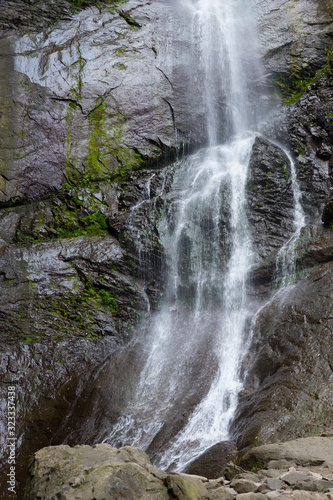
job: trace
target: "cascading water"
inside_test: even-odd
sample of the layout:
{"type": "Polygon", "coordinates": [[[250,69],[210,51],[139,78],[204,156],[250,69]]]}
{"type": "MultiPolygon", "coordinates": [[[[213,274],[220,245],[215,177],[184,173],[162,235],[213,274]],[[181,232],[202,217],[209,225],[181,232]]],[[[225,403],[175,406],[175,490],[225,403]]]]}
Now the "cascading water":
{"type": "Polygon", "coordinates": [[[289,285],[293,284],[296,270],[295,262],[296,260],[296,246],[302,229],[305,225],[305,215],[301,203],[301,193],[296,174],[295,164],[291,156],[288,151],[284,151],[290,163],[291,169],[291,177],[294,199],[294,233],[286,243],[280,250],[277,257],[277,279],[280,280],[279,285],[283,288],[289,285]]]}
{"type": "Polygon", "coordinates": [[[125,442],[147,448],[177,407],[186,415],[183,429],[179,432],[173,429],[173,438],[160,457],[160,463],[166,466],[175,461],[179,469],[196,455],[211,445],[228,437],[228,427],[236,407],[238,391],[241,387],[240,374],[244,329],[248,314],[246,300],[246,278],[252,262],[251,247],[246,214],[245,189],[249,159],[255,135],[248,130],[253,121],[247,93],[245,63],[247,57],[241,40],[253,40],[254,29],[251,23],[250,9],[244,1],[241,8],[235,1],[202,0],[186,4],[193,14],[193,35],[200,43],[200,67],[204,75],[204,93],[206,101],[209,148],[201,151],[182,162],[175,176],[173,193],[177,193],[177,199],[170,201],[166,223],[164,242],[170,265],[168,293],[162,309],[153,319],[147,356],[134,396],[128,403],[126,411],[118,420],[107,440],[114,443],[125,442]],[[236,13],[242,11],[242,16],[237,18],[236,13]]]}
{"type": "MultiPolygon", "coordinates": [[[[209,147],[180,162],[174,178],[172,191],[166,203],[166,217],[160,229],[164,236],[164,245],[169,263],[169,272],[167,292],[160,311],[151,317],[140,377],[124,409],[105,441],[115,444],[132,444],[147,450],[154,442],[159,450],[155,457],[158,466],[182,469],[198,455],[217,442],[228,439],[228,428],[237,406],[237,396],[242,386],[241,375],[241,363],[249,344],[245,331],[250,331],[251,318],[247,298],[247,279],[253,260],[246,210],[246,189],[247,171],[253,144],[256,136],[257,114],[248,93],[248,62],[251,58],[251,81],[258,78],[253,69],[259,67],[256,49],[254,20],[250,2],[243,0],[182,0],[183,7],[191,10],[193,22],[193,36],[200,48],[198,71],[204,75],[203,85],[206,104],[209,147]]],[[[279,262],[288,259],[288,253],[304,223],[294,168],[293,181],[295,205],[296,233],[279,256],[279,262]]]]}

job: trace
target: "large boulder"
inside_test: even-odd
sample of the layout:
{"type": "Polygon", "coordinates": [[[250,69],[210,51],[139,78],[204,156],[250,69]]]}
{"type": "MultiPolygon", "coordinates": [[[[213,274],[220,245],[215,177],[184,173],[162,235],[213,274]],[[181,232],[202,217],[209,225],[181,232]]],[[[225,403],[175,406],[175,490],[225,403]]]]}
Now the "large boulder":
{"type": "Polygon", "coordinates": [[[204,477],[192,476],[186,474],[168,473],[156,469],[151,463],[147,455],[138,448],[128,447],[117,449],[105,444],[98,444],[92,447],[84,445],[74,447],[62,446],[44,448],[35,454],[30,469],[30,475],[25,492],[25,500],[57,498],[59,496],[65,500],[77,498],[84,500],[108,500],[128,499],[163,500],[173,499],[186,500],[232,498],[232,494],[227,495],[228,489],[223,487],[223,481],[211,483],[204,477]],[[218,492],[226,496],[214,496],[214,489],[218,492]]]}
{"type": "Polygon", "coordinates": [[[276,468],[283,467],[282,463],[288,461],[298,465],[304,466],[325,464],[328,466],[333,466],[333,437],[325,437],[315,436],[289,441],[283,443],[269,444],[253,448],[242,457],[239,464],[244,467],[256,467],[260,468],[274,465],[271,461],[276,461],[276,468]]]}

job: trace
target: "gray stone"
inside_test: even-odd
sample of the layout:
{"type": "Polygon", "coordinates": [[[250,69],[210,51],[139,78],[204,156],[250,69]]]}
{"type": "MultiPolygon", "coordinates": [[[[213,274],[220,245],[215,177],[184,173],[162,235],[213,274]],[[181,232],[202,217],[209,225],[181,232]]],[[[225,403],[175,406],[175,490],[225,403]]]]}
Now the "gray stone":
{"type": "Polygon", "coordinates": [[[249,481],[256,482],[260,481],[260,475],[252,472],[245,472],[247,473],[242,473],[237,475],[237,478],[242,479],[248,480],[249,481]]]}
{"type": "Polygon", "coordinates": [[[261,483],[258,487],[256,491],[262,493],[266,494],[268,492],[272,491],[272,489],[268,487],[269,486],[265,483],[261,483]]]}
{"type": "Polygon", "coordinates": [[[277,478],[268,478],[265,482],[270,489],[275,490],[281,489],[284,485],[283,481],[277,478]]]}
{"type": "Polygon", "coordinates": [[[325,494],[314,492],[309,492],[302,490],[304,491],[295,491],[281,494],[278,498],[280,499],[291,500],[330,500],[328,496],[325,494]]]}
{"type": "Polygon", "coordinates": [[[265,494],[259,493],[247,492],[249,493],[242,493],[236,496],[237,500],[267,500],[267,498],[265,494]]]}
{"type": "Polygon", "coordinates": [[[209,500],[231,500],[235,499],[236,491],[230,488],[223,486],[213,490],[209,490],[209,500]]]}
{"type": "Polygon", "coordinates": [[[243,479],[238,479],[234,478],[231,482],[230,486],[238,493],[245,493],[252,492],[256,491],[257,487],[254,483],[254,482],[243,479]]]}
{"type": "Polygon", "coordinates": [[[295,485],[295,489],[302,490],[322,492],[327,492],[331,489],[333,488],[333,481],[326,480],[320,479],[322,480],[314,480],[309,477],[306,481],[300,481],[295,485]]]}
{"type": "Polygon", "coordinates": [[[306,473],[298,471],[293,471],[282,475],[280,479],[290,486],[294,486],[298,481],[303,481],[308,479],[308,475],[306,473]]]}
{"type": "Polygon", "coordinates": [[[235,450],[235,443],[231,441],[225,441],[218,443],[211,447],[193,461],[186,467],[185,472],[192,474],[201,474],[210,478],[219,478],[223,473],[225,476],[225,467],[227,463],[229,463],[232,457],[236,455],[235,450]]]}
{"type": "Polygon", "coordinates": [[[179,500],[186,500],[190,498],[194,499],[207,497],[207,491],[204,485],[198,478],[188,475],[176,474],[172,474],[167,476],[165,483],[166,484],[169,497],[177,498],[179,500]]]}
{"type": "Polygon", "coordinates": [[[260,472],[262,476],[269,478],[276,479],[274,478],[278,478],[286,471],[282,470],[275,469],[271,469],[265,470],[267,469],[262,469],[260,472]]]}
{"type": "MultiPolygon", "coordinates": [[[[304,438],[283,443],[271,444],[254,448],[243,458],[241,463],[246,463],[251,457],[255,460],[260,460],[267,464],[272,460],[279,460],[288,457],[288,459],[304,465],[309,464],[312,462],[325,462],[333,464],[333,457],[332,453],[333,441],[333,437],[321,437],[317,436],[313,437],[304,438]]],[[[286,473],[282,471],[282,478],[287,477],[290,473],[290,479],[292,474],[298,475],[307,475],[302,472],[293,471],[286,473]]]]}
{"type": "Polygon", "coordinates": [[[77,498],[88,500],[93,497],[97,500],[126,498],[134,500],[141,498],[147,490],[146,498],[160,500],[169,498],[166,487],[160,480],[146,470],[151,465],[148,458],[140,450],[131,452],[130,448],[117,450],[106,444],[99,444],[93,447],[83,445],[72,448],[64,446],[45,448],[36,453],[30,470],[31,475],[26,488],[25,500],[34,499],[38,497],[42,500],[60,495],[65,500],[73,500],[77,498]]]}
{"type": "Polygon", "coordinates": [[[280,493],[276,491],[269,491],[271,492],[267,492],[266,495],[267,498],[272,500],[276,498],[279,498],[280,497],[280,493]]]}
{"type": "Polygon", "coordinates": [[[284,459],[280,459],[282,460],[271,460],[267,465],[268,469],[277,469],[281,470],[283,469],[287,469],[292,465],[289,460],[284,459]]]}
{"type": "Polygon", "coordinates": [[[224,477],[228,480],[232,480],[232,479],[240,474],[246,472],[242,468],[232,463],[231,463],[227,465],[223,472],[224,477]]]}

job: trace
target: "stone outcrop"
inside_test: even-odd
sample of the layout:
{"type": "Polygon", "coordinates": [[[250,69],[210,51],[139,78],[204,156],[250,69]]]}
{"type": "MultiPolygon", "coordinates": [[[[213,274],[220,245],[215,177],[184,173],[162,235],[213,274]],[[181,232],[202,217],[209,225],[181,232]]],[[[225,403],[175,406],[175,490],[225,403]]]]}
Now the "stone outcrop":
{"type": "Polygon", "coordinates": [[[4,56],[1,61],[1,138],[2,150],[1,154],[0,203],[5,204],[15,201],[39,198],[66,186],[111,179],[143,166],[161,164],[192,145],[205,142],[205,123],[202,92],[198,85],[188,91],[189,80],[195,59],[195,46],[191,47],[191,23],[179,22],[176,8],[170,18],[170,6],[148,1],[131,0],[122,5],[112,4],[100,10],[96,6],[75,14],[69,21],[61,21],[38,34],[33,32],[20,37],[11,36],[0,40],[0,49],[4,56]],[[170,44],[163,42],[171,36],[170,44]]]}
{"type": "Polygon", "coordinates": [[[257,258],[257,266],[267,264],[267,258],[270,263],[275,261],[277,252],[290,237],[293,233],[294,203],[291,176],[290,160],[284,151],[264,138],[258,137],[255,141],[250,160],[247,188],[247,199],[249,214],[249,223],[251,231],[253,249],[257,258]]]}
{"type": "Polygon", "coordinates": [[[333,99],[332,95],[333,80],[330,68],[326,73],[308,87],[306,92],[301,96],[297,102],[287,107],[288,136],[292,150],[297,161],[298,167],[297,172],[302,192],[302,204],[307,213],[313,217],[321,215],[323,205],[332,194],[333,178],[332,171],[333,149],[333,132],[332,119],[333,99]]]}
{"type": "Polygon", "coordinates": [[[253,448],[244,455],[239,462],[240,466],[254,467],[255,463],[261,464],[261,468],[271,465],[274,459],[276,468],[284,468],[290,463],[299,466],[321,465],[325,463],[328,467],[333,466],[333,436],[321,437],[317,436],[315,437],[302,438],[293,441],[281,442],[277,444],[270,444],[253,448]]]}
{"type": "Polygon", "coordinates": [[[330,0],[300,0],[296,2],[292,0],[256,0],[259,19],[258,29],[264,53],[264,63],[266,70],[276,77],[288,80],[295,73],[312,74],[326,63],[325,50],[331,41],[332,33],[332,6],[330,0]]]}
{"type": "Polygon", "coordinates": [[[255,448],[243,458],[242,465],[252,469],[251,473],[230,463],[224,470],[224,476],[209,480],[203,476],[161,471],[152,466],[147,455],[138,448],[128,447],[117,449],[105,444],[99,444],[92,447],[84,445],[74,447],[62,446],[44,448],[35,454],[30,465],[29,478],[24,496],[25,500],[61,498],[68,500],[76,498],[83,500],[122,499],[147,499],[165,500],[169,499],[188,500],[265,500],[277,498],[330,500],[333,496],[333,475],[331,480],[325,476],[325,471],[332,475],[332,438],[310,438],[277,445],[255,448]],[[298,466],[300,462],[310,465],[321,465],[315,471],[298,466]]]}

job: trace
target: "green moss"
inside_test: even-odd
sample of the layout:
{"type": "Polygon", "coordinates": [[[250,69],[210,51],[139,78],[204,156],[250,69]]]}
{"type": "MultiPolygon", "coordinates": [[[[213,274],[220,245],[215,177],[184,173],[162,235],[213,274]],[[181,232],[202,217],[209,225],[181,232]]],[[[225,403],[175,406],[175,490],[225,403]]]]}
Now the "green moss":
{"type": "Polygon", "coordinates": [[[275,77],[273,81],[277,86],[283,97],[283,102],[289,104],[298,100],[304,93],[310,85],[318,80],[322,77],[326,77],[331,76],[333,59],[333,46],[332,44],[326,49],[327,61],[326,65],[314,74],[308,69],[305,70],[297,65],[299,64],[292,61],[290,77],[286,78],[280,75],[275,77]]]}
{"type": "Polygon", "coordinates": [[[289,175],[287,167],[284,163],[282,166],[282,167],[284,174],[285,177],[288,184],[289,179],[289,175]]]}
{"type": "Polygon", "coordinates": [[[298,151],[300,156],[305,156],[305,151],[303,147],[299,144],[297,147],[298,151]]]}
{"type": "Polygon", "coordinates": [[[84,177],[84,181],[89,181],[108,178],[111,176],[127,174],[129,170],[134,170],[141,167],[142,159],[140,155],[122,145],[123,126],[126,118],[120,113],[113,117],[109,117],[115,121],[115,126],[108,126],[106,123],[106,105],[104,100],[88,115],[89,123],[88,146],[88,167],[84,177]]]}
{"type": "Polygon", "coordinates": [[[107,229],[107,224],[105,216],[101,212],[97,212],[87,216],[83,217],[78,216],[77,212],[67,212],[71,217],[66,219],[57,217],[57,222],[59,223],[59,227],[56,228],[56,237],[63,238],[84,235],[96,235],[104,233],[107,229]]]}
{"type": "Polygon", "coordinates": [[[83,300],[92,301],[98,306],[103,306],[107,308],[110,312],[114,314],[118,311],[119,307],[116,301],[110,294],[107,290],[103,289],[98,289],[89,283],[87,283],[85,288],[82,294],[83,300]]]}
{"type": "Polygon", "coordinates": [[[127,66],[125,64],[121,63],[117,63],[112,66],[120,70],[126,70],[127,68],[127,66]]]}
{"type": "Polygon", "coordinates": [[[253,455],[252,455],[245,461],[247,462],[242,462],[242,466],[248,470],[253,471],[257,471],[264,468],[264,463],[259,459],[258,459],[253,455]]]}

